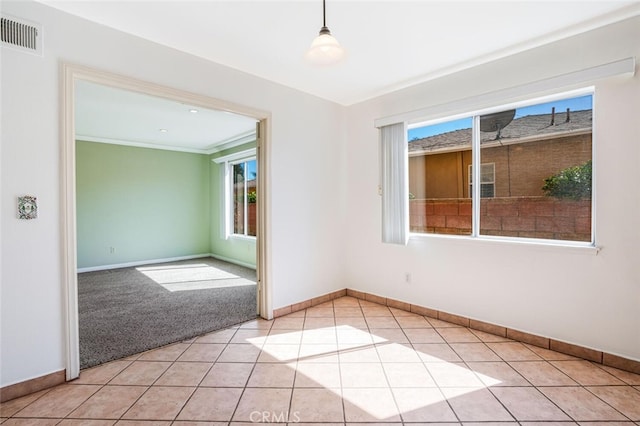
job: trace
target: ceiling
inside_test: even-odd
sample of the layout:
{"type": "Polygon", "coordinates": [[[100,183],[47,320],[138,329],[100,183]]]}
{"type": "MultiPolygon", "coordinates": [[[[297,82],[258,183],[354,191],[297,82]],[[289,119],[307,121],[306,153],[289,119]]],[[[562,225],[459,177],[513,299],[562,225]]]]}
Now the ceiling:
{"type": "Polygon", "coordinates": [[[76,1],[40,0],[48,5],[102,24],[344,105],[348,105],[443,75],[531,48],[639,14],[640,2],[587,0],[579,1],[435,1],[423,0],[403,1],[327,0],[327,26],[347,51],[347,59],[333,67],[312,66],[304,61],[304,53],[322,25],[322,0],[305,0],[275,1],[271,0],[129,1],[76,1]]]}
{"type": "Polygon", "coordinates": [[[75,127],[76,139],[94,142],[117,144],[200,153],[212,153],[255,140],[255,119],[236,114],[197,107],[166,99],[114,88],[80,80],[75,85],[75,127]]]}

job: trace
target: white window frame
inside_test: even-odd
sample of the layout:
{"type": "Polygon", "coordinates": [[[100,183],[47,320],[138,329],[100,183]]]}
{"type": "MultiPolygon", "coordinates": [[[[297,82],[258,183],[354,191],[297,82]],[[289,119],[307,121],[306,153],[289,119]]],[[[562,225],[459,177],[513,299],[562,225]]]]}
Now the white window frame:
{"type": "MultiPolygon", "coordinates": [[[[481,163],[480,167],[481,171],[481,178],[482,176],[482,169],[486,167],[491,166],[491,170],[492,180],[485,182],[480,181],[481,188],[482,190],[482,185],[486,185],[490,184],[493,185],[493,195],[490,197],[481,197],[484,198],[495,198],[495,163],[481,163]]],[[[468,179],[469,197],[470,199],[473,191],[472,188],[472,170],[473,168],[471,164],[468,167],[468,179]]],[[[482,191],[479,192],[482,193],[482,191]]]]}
{"type": "Polygon", "coordinates": [[[257,237],[246,235],[233,233],[233,186],[232,165],[248,161],[257,160],[257,148],[252,148],[212,159],[212,161],[218,164],[223,164],[222,171],[222,191],[224,198],[221,204],[222,208],[221,214],[223,218],[221,222],[222,232],[225,239],[245,239],[255,241],[257,237]]]}
{"type": "MultiPolygon", "coordinates": [[[[253,155],[233,160],[229,160],[225,162],[225,184],[226,188],[225,193],[225,212],[226,234],[227,238],[248,239],[255,240],[257,236],[248,235],[248,207],[247,194],[248,194],[246,182],[247,182],[247,176],[245,175],[244,196],[245,203],[244,204],[244,234],[239,234],[234,232],[234,205],[233,201],[234,197],[233,167],[239,164],[245,164],[255,160],[257,165],[257,158],[254,151],[253,155]]],[[[245,166],[245,173],[247,170],[245,166]]]]}
{"type": "MultiPolygon", "coordinates": [[[[472,167],[473,173],[470,177],[473,181],[480,182],[480,171],[481,167],[477,167],[480,162],[481,147],[480,126],[480,117],[486,115],[510,109],[514,109],[581,96],[590,95],[592,99],[592,105],[594,118],[596,114],[594,106],[596,97],[594,85],[582,88],[500,105],[464,112],[451,114],[445,117],[441,116],[431,120],[417,119],[407,123],[407,130],[455,120],[460,118],[471,117],[473,121],[472,128],[472,167]]],[[[472,231],[470,235],[457,236],[410,232],[410,238],[467,238],[481,240],[506,241],[521,243],[527,243],[574,247],[588,247],[597,248],[596,241],[595,216],[596,191],[595,183],[592,184],[591,210],[592,214],[591,225],[591,241],[587,242],[564,240],[550,240],[533,238],[480,235],[480,185],[475,185],[472,189],[472,231]]],[[[592,131],[592,146],[593,182],[595,182],[596,159],[595,138],[592,131]]],[[[408,170],[406,178],[408,182],[408,170]]]]}

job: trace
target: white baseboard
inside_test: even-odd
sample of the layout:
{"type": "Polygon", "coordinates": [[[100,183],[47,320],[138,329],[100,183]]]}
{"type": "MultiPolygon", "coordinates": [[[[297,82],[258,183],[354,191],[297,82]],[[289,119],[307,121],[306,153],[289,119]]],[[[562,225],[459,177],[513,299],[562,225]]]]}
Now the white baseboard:
{"type": "MultiPolygon", "coordinates": [[[[78,268],[77,273],[89,272],[129,267],[152,264],[171,262],[177,261],[194,259],[208,257],[217,257],[209,253],[204,254],[200,254],[159,259],[145,260],[141,261],[129,262],[117,264],[94,266],[95,267],[78,268]]],[[[234,263],[236,263],[231,260],[221,259],[234,263]]],[[[255,265],[253,268],[255,269],[255,265]]]]}
{"type": "Polygon", "coordinates": [[[210,254],[209,256],[214,258],[220,260],[230,263],[245,267],[251,269],[256,269],[256,265],[245,262],[239,261],[235,259],[225,257],[220,255],[214,254],[210,254]]]}

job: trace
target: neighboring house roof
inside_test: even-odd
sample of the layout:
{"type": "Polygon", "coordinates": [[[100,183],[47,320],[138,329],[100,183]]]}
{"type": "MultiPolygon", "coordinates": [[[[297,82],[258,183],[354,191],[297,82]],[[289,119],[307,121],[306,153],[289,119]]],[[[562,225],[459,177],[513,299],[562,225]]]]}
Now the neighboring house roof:
{"type": "MultiPolygon", "coordinates": [[[[481,144],[500,143],[509,144],[521,139],[530,140],[534,138],[547,139],[555,134],[559,137],[574,133],[582,133],[591,132],[592,126],[592,110],[583,110],[581,111],[570,111],[568,123],[566,110],[555,114],[555,124],[551,125],[552,114],[530,115],[515,119],[500,131],[500,138],[496,140],[497,132],[481,132],[481,144]]],[[[466,146],[470,148],[472,135],[471,129],[462,129],[410,141],[408,145],[409,152],[422,152],[445,151],[466,146]]]]}

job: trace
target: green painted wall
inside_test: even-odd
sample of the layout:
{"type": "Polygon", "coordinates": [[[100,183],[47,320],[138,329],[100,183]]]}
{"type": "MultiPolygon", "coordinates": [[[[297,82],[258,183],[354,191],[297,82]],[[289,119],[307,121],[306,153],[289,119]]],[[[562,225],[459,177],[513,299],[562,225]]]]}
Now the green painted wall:
{"type": "Polygon", "coordinates": [[[78,263],[79,268],[211,253],[210,231],[213,218],[210,214],[212,201],[210,182],[210,158],[206,155],[78,141],[76,145],[77,217],[78,263]]]}
{"type": "MultiPolygon", "coordinates": [[[[217,201],[223,199],[224,183],[224,164],[220,164],[210,161],[211,167],[211,227],[211,252],[223,258],[232,259],[236,260],[246,265],[256,266],[256,242],[255,238],[237,238],[235,237],[225,238],[224,231],[224,204],[217,201]]],[[[221,157],[256,147],[256,143],[252,143],[246,144],[211,155],[211,159],[221,157]]]]}

